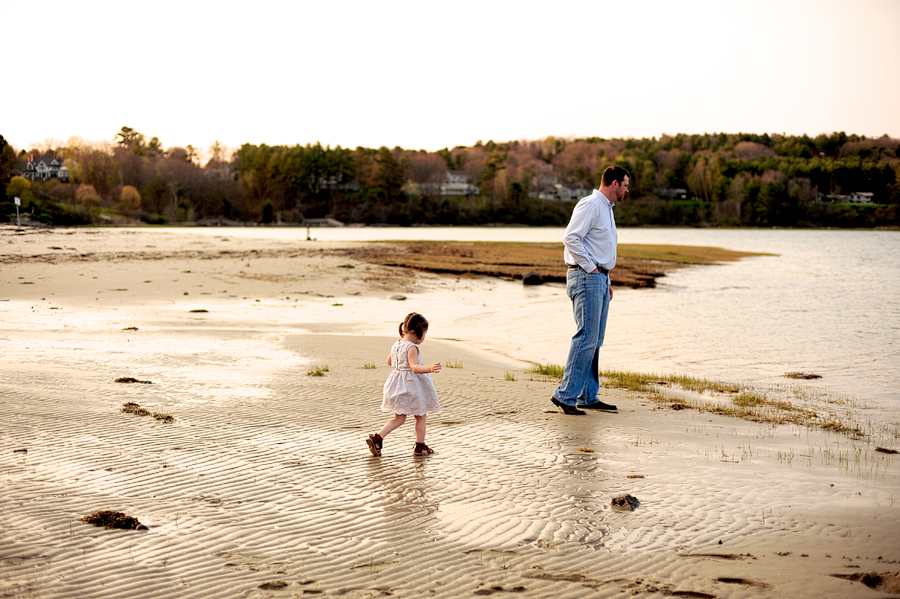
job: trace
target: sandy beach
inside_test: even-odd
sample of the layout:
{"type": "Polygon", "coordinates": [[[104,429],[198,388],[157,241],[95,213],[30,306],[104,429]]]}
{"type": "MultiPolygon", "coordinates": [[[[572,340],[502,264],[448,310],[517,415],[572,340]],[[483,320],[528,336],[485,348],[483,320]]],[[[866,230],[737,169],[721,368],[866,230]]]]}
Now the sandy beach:
{"type": "Polygon", "coordinates": [[[663,406],[641,393],[611,388],[602,399],[619,407],[618,412],[566,417],[547,400],[557,381],[527,372],[529,365],[445,325],[466,315],[465,297],[490,292],[491,280],[455,278],[358,261],[347,256],[351,242],[292,242],[108,229],[0,229],[0,558],[0,596],[17,598],[420,597],[495,596],[558,597],[900,597],[900,461],[865,439],[793,425],[776,425],[663,406]],[[379,409],[387,355],[399,321],[410,311],[423,312],[434,324],[421,350],[424,360],[445,364],[434,378],[443,409],[428,416],[427,442],[437,453],[414,458],[411,421],[388,436],[380,459],[370,455],[364,439],[388,418],[379,409]],[[139,520],[146,530],[103,529],[81,519],[100,510],[120,511],[139,520]],[[625,494],[640,502],[633,511],[613,504],[625,494]],[[148,416],[121,411],[128,402],[146,409],[148,416]]]}

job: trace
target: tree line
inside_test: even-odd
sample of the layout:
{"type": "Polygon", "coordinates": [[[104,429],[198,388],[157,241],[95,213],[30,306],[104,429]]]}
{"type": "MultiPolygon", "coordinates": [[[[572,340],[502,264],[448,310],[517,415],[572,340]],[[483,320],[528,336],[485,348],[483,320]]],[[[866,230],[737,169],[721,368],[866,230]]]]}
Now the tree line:
{"type": "Polygon", "coordinates": [[[50,224],[219,222],[224,223],[304,223],[312,219],[331,218],[347,223],[406,225],[565,224],[575,201],[563,191],[598,187],[601,172],[608,164],[620,164],[631,173],[630,197],[617,208],[617,221],[623,225],[803,227],[821,226],[842,227],[900,226],[900,140],[886,136],[873,138],[840,132],[813,137],[764,134],[683,134],[642,139],[560,138],[483,143],[432,152],[383,147],[350,149],[316,144],[281,146],[245,144],[233,150],[217,143],[202,152],[191,146],[164,148],[160,141],[124,126],[111,141],[91,142],[76,138],[16,152],[0,135],[0,208],[15,219],[14,195],[22,200],[21,210],[34,221],[50,224]],[[52,179],[31,181],[22,176],[25,161],[47,156],[57,157],[68,170],[69,180],[52,179]],[[447,196],[445,184],[451,172],[469,182],[468,193],[447,196]],[[845,197],[852,192],[870,192],[873,203],[850,204],[845,197]]]}

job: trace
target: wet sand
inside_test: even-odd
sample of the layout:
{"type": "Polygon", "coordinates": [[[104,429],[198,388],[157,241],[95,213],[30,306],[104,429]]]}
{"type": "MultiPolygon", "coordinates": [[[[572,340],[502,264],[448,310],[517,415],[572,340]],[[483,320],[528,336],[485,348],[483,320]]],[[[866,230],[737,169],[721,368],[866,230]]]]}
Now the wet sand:
{"type": "Polygon", "coordinates": [[[896,457],[837,434],[662,408],[641,394],[609,389],[603,400],[620,406],[617,414],[563,415],[547,401],[556,383],[524,372],[529,364],[477,348],[437,325],[421,348],[425,359],[452,365],[433,377],[444,409],[429,415],[427,442],[438,452],[424,459],[412,456],[414,434],[410,422],[386,438],[383,458],[371,457],[363,440],[387,419],[378,408],[396,321],[418,309],[438,323],[449,283],[437,276],[359,262],[329,251],[354,244],[301,244],[101,230],[0,231],[0,348],[0,595],[15,597],[330,597],[518,595],[532,597],[872,597],[900,595],[900,479],[896,457]],[[138,519],[149,530],[107,530],[82,523],[82,517],[100,510],[120,511],[138,519]],[[128,402],[174,418],[170,423],[120,410],[128,402]],[[633,512],[613,508],[613,499],[628,494],[641,502],[633,512]],[[150,383],[115,383],[124,376],[150,383]],[[317,365],[325,376],[306,376],[317,365]]]}

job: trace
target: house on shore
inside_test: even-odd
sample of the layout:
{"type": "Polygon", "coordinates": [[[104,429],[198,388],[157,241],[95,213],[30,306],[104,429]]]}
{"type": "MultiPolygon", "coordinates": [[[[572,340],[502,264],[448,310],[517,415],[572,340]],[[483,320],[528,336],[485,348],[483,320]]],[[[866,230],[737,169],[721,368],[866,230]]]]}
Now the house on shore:
{"type": "Polygon", "coordinates": [[[19,169],[20,175],[32,181],[37,180],[46,180],[57,178],[63,182],[69,182],[69,175],[67,167],[63,165],[61,159],[53,157],[40,157],[36,158],[32,155],[29,155],[28,159],[19,169]]]}
{"type": "Polygon", "coordinates": [[[593,187],[580,184],[563,184],[556,182],[556,177],[540,177],[536,194],[538,199],[550,201],[577,201],[593,193],[593,187]]]}
{"type": "Polygon", "coordinates": [[[665,199],[688,200],[688,190],[683,188],[655,188],[654,193],[661,199],[665,199]]]}
{"type": "Polygon", "coordinates": [[[871,192],[854,192],[847,196],[847,202],[854,203],[874,203],[874,194],[871,192]]]}
{"type": "Polygon", "coordinates": [[[827,195],[819,193],[815,200],[819,203],[833,203],[837,204],[852,203],[858,203],[869,204],[874,203],[874,193],[870,192],[854,192],[848,195],[833,194],[827,195]]]}
{"type": "Polygon", "coordinates": [[[479,191],[478,187],[470,182],[470,178],[468,172],[457,170],[447,171],[440,183],[436,183],[424,182],[416,184],[421,193],[428,195],[453,196],[471,196],[478,195],[479,191]]]}

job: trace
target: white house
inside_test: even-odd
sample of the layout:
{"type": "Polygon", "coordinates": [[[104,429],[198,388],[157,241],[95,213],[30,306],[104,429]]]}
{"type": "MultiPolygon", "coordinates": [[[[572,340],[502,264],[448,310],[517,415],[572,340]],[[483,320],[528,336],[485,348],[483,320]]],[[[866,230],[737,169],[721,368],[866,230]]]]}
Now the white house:
{"type": "Polygon", "coordinates": [[[425,182],[416,184],[418,188],[422,193],[434,195],[449,196],[462,196],[477,195],[479,191],[478,187],[471,183],[469,175],[465,171],[451,170],[446,173],[443,179],[440,183],[431,183],[425,182]]]}
{"type": "Polygon", "coordinates": [[[440,195],[455,196],[460,196],[477,195],[480,191],[474,184],[470,183],[470,176],[464,171],[456,170],[452,170],[447,173],[444,181],[440,187],[440,195]]]}
{"type": "Polygon", "coordinates": [[[554,201],[577,201],[589,195],[593,192],[593,188],[589,186],[556,183],[550,188],[537,194],[539,199],[554,201]]]}
{"type": "Polygon", "coordinates": [[[847,198],[847,202],[854,203],[874,203],[874,194],[871,192],[852,192],[847,198]]]}
{"type": "Polygon", "coordinates": [[[35,159],[33,155],[30,155],[25,165],[22,176],[30,180],[47,180],[53,178],[58,178],[66,183],[69,179],[68,169],[62,165],[62,160],[51,157],[42,157],[35,159]]]}

